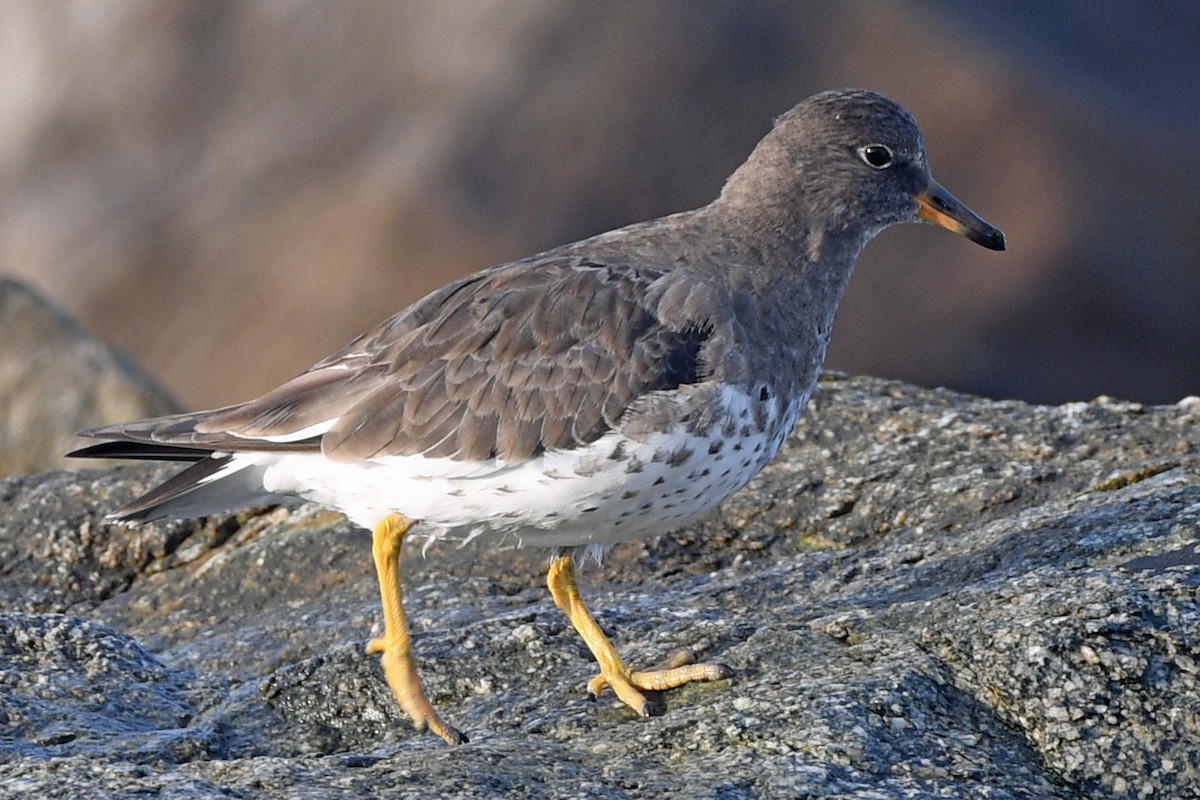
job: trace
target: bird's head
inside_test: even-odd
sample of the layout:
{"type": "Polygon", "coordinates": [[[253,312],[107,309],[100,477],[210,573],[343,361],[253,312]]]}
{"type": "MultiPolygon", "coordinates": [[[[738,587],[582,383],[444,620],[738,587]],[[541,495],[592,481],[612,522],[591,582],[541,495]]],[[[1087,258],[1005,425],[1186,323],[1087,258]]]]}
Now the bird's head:
{"type": "Polygon", "coordinates": [[[864,241],[891,224],[920,220],[932,222],[992,250],[1004,250],[1005,238],[1001,231],[979,217],[933,179],[927,163],[921,131],[909,113],[891,99],[869,90],[833,90],[814,95],[781,116],[747,161],[727,182],[722,199],[785,212],[803,223],[822,220],[824,231],[803,231],[805,235],[845,234],[864,241]]]}

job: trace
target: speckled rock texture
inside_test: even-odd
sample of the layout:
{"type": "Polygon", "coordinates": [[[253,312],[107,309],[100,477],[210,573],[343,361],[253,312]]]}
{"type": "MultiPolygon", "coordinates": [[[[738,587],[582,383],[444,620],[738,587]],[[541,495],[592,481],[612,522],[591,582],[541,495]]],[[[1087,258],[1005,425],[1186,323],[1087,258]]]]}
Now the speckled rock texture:
{"type": "Polygon", "coordinates": [[[365,641],[381,628],[368,536],[329,512],[308,506],[133,528],[106,525],[101,517],[166,472],[145,466],[8,479],[0,487],[0,797],[162,796],[176,798],[478,797],[723,798],[1184,798],[1200,796],[1200,398],[1151,408],[1104,399],[1052,408],[994,401],[873,380],[827,376],[785,450],[756,480],[712,517],[677,534],[623,546],[580,575],[583,594],[629,661],[642,666],[682,646],[735,669],[735,678],[664,694],[662,715],[640,720],[607,695],[594,704],[583,699],[592,660],[543,587],[544,552],[482,547],[406,554],[406,595],[421,669],[432,700],[472,741],[456,750],[411,729],[394,704],[365,641]]]}
{"type": "Polygon", "coordinates": [[[75,433],[83,428],[135,418],[165,414],[180,410],[169,394],[124,356],[87,334],[72,318],[24,284],[0,274],[0,478],[70,466],[63,454],[76,442],[75,433]]]}

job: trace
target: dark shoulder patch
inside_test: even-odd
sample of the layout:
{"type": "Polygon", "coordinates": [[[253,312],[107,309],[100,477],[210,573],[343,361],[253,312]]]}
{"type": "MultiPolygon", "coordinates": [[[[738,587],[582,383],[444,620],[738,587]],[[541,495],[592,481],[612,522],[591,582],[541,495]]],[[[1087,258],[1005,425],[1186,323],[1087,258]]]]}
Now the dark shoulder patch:
{"type": "Polygon", "coordinates": [[[672,389],[685,385],[697,383],[706,377],[706,370],[702,356],[703,347],[711,335],[711,330],[695,328],[679,332],[674,332],[667,338],[660,379],[654,389],[672,389]]]}

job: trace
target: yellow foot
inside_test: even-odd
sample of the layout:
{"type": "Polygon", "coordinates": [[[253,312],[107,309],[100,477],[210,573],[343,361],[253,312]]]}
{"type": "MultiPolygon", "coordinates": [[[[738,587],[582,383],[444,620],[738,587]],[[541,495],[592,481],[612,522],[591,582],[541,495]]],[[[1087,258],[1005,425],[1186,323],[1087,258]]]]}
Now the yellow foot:
{"type": "Polygon", "coordinates": [[[386,637],[377,637],[368,643],[365,651],[370,654],[382,652],[381,661],[385,675],[394,697],[403,710],[410,718],[418,731],[429,730],[451,745],[459,745],[468,742],[468,738],[455,728],[444,722],[426,697],[410,656],[399,647],[389,647],[386,637]]]}
{"type": "Polygon", "coordinates": [[[619,699],[644,718],[650,716],[651,704],[642,692],[659,692],[678,687],[694,681],[711,681],[729,678],[734,672],[725,665],[714,663],[693,663],[693,656],[688,650],[681,650],[671,655],[664,661],[645,671],[632,671],[618,661],[614,670],[597,675],[588,683],[588,693],[597,699],[605,687],[611,687],[619,699]]]}
{"type": "Polygon", "coordinates": [[[561,554],[552,560],[547,576],[547,583],[555,603],[564,613],[588,646],[600,667],[601,674],[589,682],[588,691],[595,699],[606,686],[611,687],[619,699],[643,717],[650,716],[652,707],[643,692],[656,692],[678,687],[690,682],[719,680],[733,676],[732,670],[723,665],[706,663],[693,664],[693,655],[686,650],[680,651],[649,670],[634,672],[626,666],[580,598],[574,576],[574,561],[570,554],[561,554]]]}
{"type": "Polygon", "coordinates": [[[382,653],[381,661],[388,683],[395,698],[403,710],[412,720],[417,731],[430,730],[451,745],[463,744],[468,740],[463,734],[443,721],[434,709],[425,694],[413,658],[410,636],[403,607],[399,571],[399,557],[403,538],[413,522],[400,514],[394,514],[378,522],[373,531],[373,556],[379,580],[385,629],[384,636],[372,639],[365,650],[369,653],[382,653]]]}

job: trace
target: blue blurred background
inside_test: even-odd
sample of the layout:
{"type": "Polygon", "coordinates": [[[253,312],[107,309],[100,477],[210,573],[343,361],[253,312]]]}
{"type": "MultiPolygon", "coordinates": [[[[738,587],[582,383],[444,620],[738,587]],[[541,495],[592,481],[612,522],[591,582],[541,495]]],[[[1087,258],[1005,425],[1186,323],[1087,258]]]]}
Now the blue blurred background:
{"type": "Polygon", "coordinates": [[[206,3],[164,0],[52,2],[9,0],[0,6],[0,271],[26,281],[77,315],[91,331],[126,350],[193,408],[246,399],[295,374],[364,329],[453,277],[572,239],[708,202],[778,114],[815,91],[850,84],[882,90],[908,107],[923,126],[933,174],[953,193],[1008,234],[1009,251],[998,255],[925,225],[889,230],[866,249],[838,319],[828,367],[999,396],[1054,403],[1106,394],[1147,402],[1171,402],[1200,388],[1200,5],[1182,0],[1156,3],[1028,2],[586,2],[582,0],[206,3]]]}

